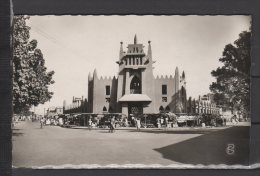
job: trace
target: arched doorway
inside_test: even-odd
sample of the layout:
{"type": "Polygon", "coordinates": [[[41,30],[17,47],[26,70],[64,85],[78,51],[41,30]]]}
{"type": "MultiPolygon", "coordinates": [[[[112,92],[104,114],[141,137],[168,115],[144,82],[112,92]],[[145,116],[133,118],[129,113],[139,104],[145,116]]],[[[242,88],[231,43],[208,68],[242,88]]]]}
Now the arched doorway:
{"type": "Polygon", "coordinates": [[[141,94],[141,80],[136,76],[134,76],[130,84],[130,94],[141,94]]]}
{"type": "Polygon", "coordinates": [[[128,114],[136,115],[137,114],[143,114],[143,104],[140,102],[132,102],[130,103],[129,101],[128,106],[128,114]]]}
{"type": "Polygon", "coordinates": [[[159,110],[160,113],[164,112],[164,110],[163,106],[161,106],[160,105],[159,110]]]}

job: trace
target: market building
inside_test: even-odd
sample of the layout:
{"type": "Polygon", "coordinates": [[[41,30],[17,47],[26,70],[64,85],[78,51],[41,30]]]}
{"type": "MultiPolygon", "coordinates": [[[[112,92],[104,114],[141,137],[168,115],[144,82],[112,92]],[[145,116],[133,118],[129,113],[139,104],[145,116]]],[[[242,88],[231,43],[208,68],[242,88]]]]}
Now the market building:
{"type": "Polygon", "coordinates": [[[222,108],[217,106],[213,99],[213,94],[205,94],[207,95],[199,96],[197,100],[193,99],[192,101],[191,96],[188,100],[187,105],[187,112],[193,114],[191,113],[202,114],[222,114],[222,108]]]}
{"type": "Polygon", "coordinates": [[[146,54],[144,50],[144,45],[138,42],[136,34],[135,36],[133,44],[128,44],[126,52],[124,50],[122,41],[120,44],[119,58],[117,62],[118,66],[118,73],[117,77],[99,77],[96,68],[93,74],[89,73],[88,80],[88,99],[87,112],[92,113],[102,113],[106,112],[117,113],[122,113],[126,115],[138,113],[158,113],[161,111],[166,111],[176,113],[187,113],[187,101],[185,72],[179,72],[178,67],[173,71],[174,75],[157,77],[154,77],[153,72],[153,65],[155,61],[153,60],[151,42],[148,40],[148,49],[146,54]]]}
{"type": "Polygon", "coordinates": [[[49,107],[46,112],[46,116],[50,117],[54,117],[52,116],[63,114],[63,107],[49,107]]]}
{"type": "Polygon", "coordinates": [[[64,100],[63,105],[63,110],[64,114],[77,113],[86,113],[87,111],[87,103],[88,105],[87,99],[82,96],[83,97],[74,97],[73,95],[72,102],[68,103],[64,100]]]}

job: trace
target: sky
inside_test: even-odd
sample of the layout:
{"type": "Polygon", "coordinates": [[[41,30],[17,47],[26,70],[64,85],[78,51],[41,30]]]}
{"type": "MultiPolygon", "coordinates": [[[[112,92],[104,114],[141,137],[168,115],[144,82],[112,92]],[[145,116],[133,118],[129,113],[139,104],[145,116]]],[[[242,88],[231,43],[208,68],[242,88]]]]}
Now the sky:
{"type": "Polygon", "coordinates": [[[209,86],[216,79],[211,76],[211,71],[223,65],[218,60],[222,55],[223,50],[226,45],[234,42],[242,31],[249,30],[250,26],[251,17],[239,15],[233,16],[197,16],[193,15],[185,16],[136,16],[132,15],[126,16],[50,16],[32,16],[27,21],[27,25],[31,27],[30,34],[30,38],[38,40],[38,48],[42,51],[48,71],[55,70],[53,78],[56,83],[50,86],[50,90],[54,92],[52,99],[48,102],[35,108],[36,113],[41,114],[50,107],[55,106],[62,106],[64,99],[68,104],[72,102],[72,96],[79,97],[83,96],[87,99],[87,89],[88,73],[93,74],[94,69],[97,69],[98,76],[116,76],[118,71],[118,66],[116,62],[119,58],[119,50],[121,40],[125,51],[127,45],[133,43],[134,35],[137,34],[138,42],[144,44],[144,51],[147,52],[149,39],[151,42],[154,64],[154,76],[168,75],[174,75],[175,68],[178,67],[180,71],[185,71],[187,86],[187,95],[197,99],[199,95],[210,93],[209,86]]]}

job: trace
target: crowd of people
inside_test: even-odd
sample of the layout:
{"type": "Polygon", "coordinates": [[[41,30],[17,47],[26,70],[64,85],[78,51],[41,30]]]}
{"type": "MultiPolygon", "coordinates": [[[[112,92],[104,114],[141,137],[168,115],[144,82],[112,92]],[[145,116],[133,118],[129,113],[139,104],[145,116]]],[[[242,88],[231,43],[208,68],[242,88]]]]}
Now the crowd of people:
{"type": "Polygon", "coordinates": [[[42,129],[43,127],[44,126],[62,126],[63,124],[63,118],[55,117],[41,117],[40,120],[40,125],[42,129]]]}
{"type": "Polygon", "coordinates": [[[32,121],[39,121],[42,129],[45,126],[60,126],[64,127],[81,126],[87,126],[90,130],[94,128],[108,128],[110,133],[114,133],[117,128],[126,127],[135,127],[138,132],[143,128],[151,128],[166,129],[179,127],[183,126],[190,127],[209,127],[226,126],[227,122],[232,125],[232,124],[236,125],[240,121],[238,117],[234,115],[228,120],[219,115],[220,116],[214,116],[210,114],[190,115],[186,114],[176,115],[172,113],[148,114],[130,114],[128,118],[126,115],[120,114],[109,114],[73,114],[50,116],[13,116],[13,126],[18,123],[18,121],[30,120],[32,121]]]}

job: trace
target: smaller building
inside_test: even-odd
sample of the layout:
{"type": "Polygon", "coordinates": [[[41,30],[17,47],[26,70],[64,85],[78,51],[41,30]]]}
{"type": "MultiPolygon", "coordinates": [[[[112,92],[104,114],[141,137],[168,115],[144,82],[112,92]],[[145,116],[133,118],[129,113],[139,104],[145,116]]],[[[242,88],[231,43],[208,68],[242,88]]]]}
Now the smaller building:
{"type": "Polygon", "coordinates": [[[63,107],[51,107],[47,109],[46,115],[49,117],[54,117],[52,116],[63,114],[63,107]]]}
{"type": "Polygon", "coordinates": [[[188,113],[206,114],[221,114],[222,110],[221,108],[217,106],[213,99],[213,94],[205,94],[207,95],[199,96],[197,100],[193,99],[193,101],[191,97],[189,97],[187,105],[188,113]]]}
{"type": "Polygon", "coordinates": [[[72,100],[71,104],[67,104],[65,100],[63,103],[63,112],[64,114],[75,113],[83,113],[87,112],[87,99],[84,99],[83,95],[82,97],[73,97],[72,100]]]}

